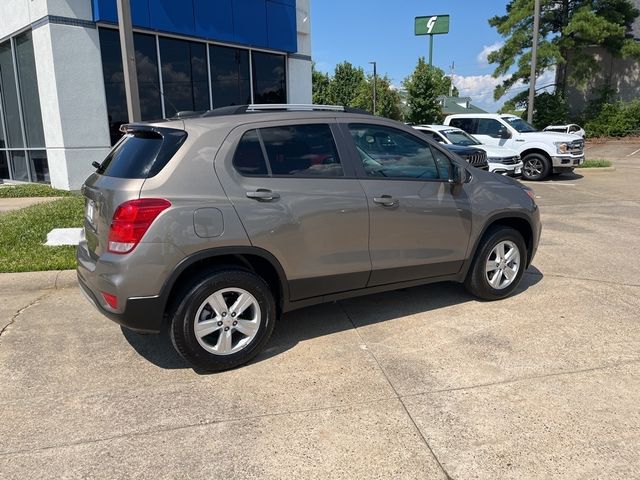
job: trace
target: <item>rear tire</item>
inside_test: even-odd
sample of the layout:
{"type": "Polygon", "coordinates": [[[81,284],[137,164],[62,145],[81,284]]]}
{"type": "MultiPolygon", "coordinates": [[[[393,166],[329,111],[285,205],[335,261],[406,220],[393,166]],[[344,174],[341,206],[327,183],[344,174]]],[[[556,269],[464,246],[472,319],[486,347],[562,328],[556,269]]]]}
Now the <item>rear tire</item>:
{"type": "Polygon", "coordinates": [[[525,156],[523,160],[522,177],[527,180],[534,181],[539,181],[548,177],[551,171],[551,164],[548,158],[541,154],[536,153],[532,153],[525,156]]]}
{"type": "Polygon", "coordinates": [[[504,226],[496,226],[491,228],[485,233],[465,282],[465,287],[470,293],[483,300],[496,300],[504,298],[511,294],[520,282],[527,264],[528,254],[523,237],[517,230],[504,226]]]}
{"type": "Polygon", "coordinates": [[[172,321],[170,332],[171,339],[175,349],[184,359],[198,369],[210,372],[221,371],[237,367],[251,360],[263,349],[272,334],[276,318],[276,310],[273,296],[269,288],[262,278],[249,271],[237,269],[224,269],[196,279],[187,289],[171,315],[172,321]]]}

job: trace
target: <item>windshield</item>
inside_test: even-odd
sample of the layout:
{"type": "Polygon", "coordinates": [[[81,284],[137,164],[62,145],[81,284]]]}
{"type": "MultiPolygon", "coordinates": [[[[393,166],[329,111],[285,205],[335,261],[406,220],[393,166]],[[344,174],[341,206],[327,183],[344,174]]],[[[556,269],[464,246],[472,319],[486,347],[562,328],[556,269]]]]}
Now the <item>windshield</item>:
{"type": "Polygon", "coordinates": [[[477,145],[482,144],[476,139],[462,130],[455,130],[451,130],[441,131],[439,132],[446,137],[453,144],[462,146],[477,145]]]}
{"type": "Polygon", "coordinates": [[[536,132],[539,131],[525,121],[519,118],[515,117],[503,117],[503,121],[504,120],[510,124],[514,129],[520,133],[536,132]]]}

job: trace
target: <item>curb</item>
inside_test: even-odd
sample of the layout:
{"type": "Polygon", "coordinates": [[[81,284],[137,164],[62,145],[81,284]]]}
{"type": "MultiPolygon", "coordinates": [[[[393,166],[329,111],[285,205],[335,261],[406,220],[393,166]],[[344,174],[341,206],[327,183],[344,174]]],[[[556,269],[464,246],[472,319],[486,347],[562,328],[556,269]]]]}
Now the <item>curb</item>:
{"type": "Polygon", "coordinates": [[[56,290],[66,288],[72,288],[77,285],[76,270],[60,270],[58,271],[24,272],[14,273],[0,273],[0,296],[20,292],[24,293],[42,290],[56,290]]]}
{"type": "Polygon", "coordinates": [[[591,173],[604,173],[616,171],[616,168],[612,166],[613,167],[601,167],[581,168],[577,168],[574,170],[574,174],[575,173],[583,174],[588,172],[591,173]]]}

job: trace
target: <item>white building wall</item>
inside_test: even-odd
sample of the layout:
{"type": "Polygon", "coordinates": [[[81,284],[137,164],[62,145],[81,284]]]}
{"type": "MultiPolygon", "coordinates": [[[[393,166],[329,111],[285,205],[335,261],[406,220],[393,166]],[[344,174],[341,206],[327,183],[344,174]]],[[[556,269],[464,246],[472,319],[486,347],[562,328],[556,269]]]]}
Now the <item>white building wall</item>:
{"type": "Polygon", "coordinates": [[[298,53],[289,56],[287,65],[288,99],[289,103],[298,104],[312,104],[312,77],[311,44],[310,7],[309,0],[297,0],[297,35],[298,53]]]}
{"type": "Polygon", "coordinates": [[[85,178],[94,170],[90,163],[103,160],[110,148],[106,102],[99,45],[98,31],[94,28],[49,23],[33,30],[34,46],[40,99],[52,187],[78,190],[85,178]]]}

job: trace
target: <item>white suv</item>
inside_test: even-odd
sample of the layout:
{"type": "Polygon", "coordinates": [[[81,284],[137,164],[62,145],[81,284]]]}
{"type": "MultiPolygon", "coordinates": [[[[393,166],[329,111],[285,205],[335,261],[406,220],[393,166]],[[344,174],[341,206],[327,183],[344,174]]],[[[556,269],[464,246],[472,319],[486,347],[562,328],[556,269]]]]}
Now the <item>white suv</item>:
{"type": "Polygon", "coordinates": [[[523,160],[523,177],[528,180],[541,180],[553,173],[570,173],[577,166],[584,162],[584,140],[577,135],[552,132],[540,132],[519,117],[513,115],[491,114],[457,114],[446,117],[444,124],[459,128],[474,136],[484,144],[497,145],[509,148],[518,152],[523,160]]]}
{"type": "Polygon", "coordinates": [[[523,164],[518,153],[511,149],[495,145],[487,145],[483,144],[477,139],[460,129],[454,127],[441,125],[414,125],[413,128],[423,133],[438,142],[447,145],[454,145],[474,147],[484,150],[487,155],[487,160],[490,172],[501,174],[513,177],[521,177],[523,164]]]}

